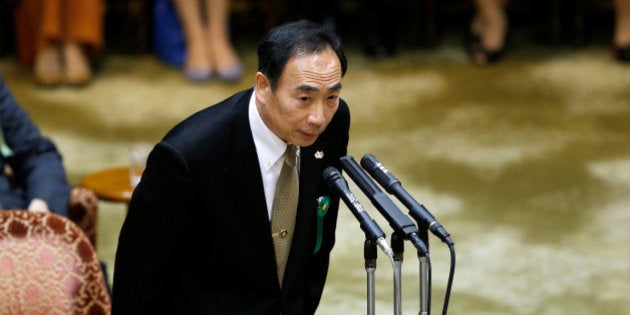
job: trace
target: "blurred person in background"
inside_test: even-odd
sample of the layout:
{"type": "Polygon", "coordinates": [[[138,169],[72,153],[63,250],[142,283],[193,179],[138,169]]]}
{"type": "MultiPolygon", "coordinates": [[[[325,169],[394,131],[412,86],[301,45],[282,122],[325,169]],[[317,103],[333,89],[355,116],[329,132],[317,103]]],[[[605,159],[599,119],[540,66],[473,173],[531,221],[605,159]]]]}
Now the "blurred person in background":
{"type": "MultiPolygon", "coordinates": [[[[474,0],[475,13],[469,28],[469,33],[466,38],[465,45],[472,62],[477,65],[482,66],[488,65],[498,61],[503,57],[505,50],[506,40],[509,29],[508,17],[506,11],[509,0],[474,0]]],[[[618,60],[624,62],[630,62],[630,0],[613,0],[612,2],[615,12],[615,22],[613,38],[613,56],[618,60]]]]}
{"type": "Polygon", "coordinates": [[[465,43],[466,49],[472,62],[476,65],[481,66],[489,65],[498,61],[503,57],[508,29],[508,21],[506,9],[509,0],[474,0],[475,12],[469,28],[469,32],[466,37],[465,43]]]}
{"type": "Polygon", "coordinates": [[[184,34],[186,45],[186,52],[184,66],[184,74],[186,78],[194,82],[203,82],[215,78],[221,81],[230,82],[238,81],[241,77],[243,69],[238,56],[231,42],[228,28],[229,24],[230,8],[230,0],[173,0],[184,34]]]}
{"type": "Polygon", "coordinates": [[[33,211],[49,211],[68,217],[68,206],[71,187],[67,179],[61,156],[52,141],[42,136],[38,128],[30,119],[28,115],[15,100],[0,74],[0,150],[1,154],[0,165],[0,209],[27,209],[33,211]]]}
{"type": "Polygon", "coordinates": [[[33,68],[33,74],[36,82],[45,86],[55,86],[63,83],[78,86],[84,85],[92,81],[92,70],[91,63],[101,51],[104,45],[103,30],[105,4],[103,0],[19,0],[16,5],[14,11],[18,60],[22,65],[33,68]]]}
{"type": "Polygon", "coordinates": [[[630,62],[630,0],[614,0],[614,4],[616,13],[615,29],[613,37],[613,51],[614,57],[620,61],[626,62],[630,62]]]}

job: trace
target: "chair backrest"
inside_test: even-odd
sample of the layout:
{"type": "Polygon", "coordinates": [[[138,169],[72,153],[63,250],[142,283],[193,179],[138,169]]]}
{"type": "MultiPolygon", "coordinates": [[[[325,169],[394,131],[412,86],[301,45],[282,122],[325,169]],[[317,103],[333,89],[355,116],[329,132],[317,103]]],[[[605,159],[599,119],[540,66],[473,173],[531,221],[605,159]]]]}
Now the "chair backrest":
{"type": "Polygon", "coordinates": [[[95,252],[89,240],[78,226],[66,218],[52,213],[45,213],[22,210],[0,210],[0,314],[111,314],[111,303],[104,276],[95,252]]]}

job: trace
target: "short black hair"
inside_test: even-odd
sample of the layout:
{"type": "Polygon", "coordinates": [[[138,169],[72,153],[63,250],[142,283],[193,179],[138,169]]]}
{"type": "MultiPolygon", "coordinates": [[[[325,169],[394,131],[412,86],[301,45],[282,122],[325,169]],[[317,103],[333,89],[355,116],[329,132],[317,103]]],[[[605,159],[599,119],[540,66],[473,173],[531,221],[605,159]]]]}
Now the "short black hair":
{"type": "Polygon", "coordinates": [[[341,64],[342,76],[345,75],[347,68],[347,60],[343,50],[340,37],[331,29],[307,20],[298,20],[300,21],[291,22],[275,27],[269,32],[258,46],[258,70],[262,73],[270,80],[272,89],[276,89],[277,83],[289,59],[299,54],[320,52],[330,47],[336,54],[341,64]]]}

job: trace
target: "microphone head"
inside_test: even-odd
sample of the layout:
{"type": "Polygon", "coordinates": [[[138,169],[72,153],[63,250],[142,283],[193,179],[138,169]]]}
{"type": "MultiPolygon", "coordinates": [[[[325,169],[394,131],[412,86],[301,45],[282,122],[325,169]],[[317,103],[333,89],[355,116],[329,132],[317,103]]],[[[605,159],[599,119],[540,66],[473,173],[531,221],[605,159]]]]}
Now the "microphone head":
{"type": "Polygon", "coordinates": [[[327,166],[324,170],[322,174],[323,180],[328,184],[333,182],[339,178],[341,178],[341,174],[339,172],[336,168],[332,166],[327,166]]]}
{"type": "Polygon", "coordinates": [[[356,162],[352,156],[348,155],[340,158],[340,161],[343,169],[348,175],[366,195],[371,196],[381,191],[368,175],[362,167],[356,162]]]}
{"type": "Polygon", "coordinates": [[[371,170],[374,169],[379,162],[373,155],[368,153],[369,154],[364,155],[361,160],[360,163],[363,168],[367,170],[371,170]]]}
{"type": "Polygon", "coordinates": [[[395,184],[400,184],[400,182],[394,175],[390,173],[388,169],[377,160],[374,156],[370,154],[365,154],[361,160],[361,165],[382,187],[389,193],[393,193],[392,188],[395,184]]]}

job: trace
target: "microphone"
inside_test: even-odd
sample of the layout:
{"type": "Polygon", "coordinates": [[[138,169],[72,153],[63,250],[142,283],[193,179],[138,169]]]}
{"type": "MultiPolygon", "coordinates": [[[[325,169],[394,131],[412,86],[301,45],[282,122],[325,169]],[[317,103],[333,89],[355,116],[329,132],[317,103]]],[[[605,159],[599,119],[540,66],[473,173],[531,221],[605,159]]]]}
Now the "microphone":
{"type": "Polygon", "coordinates": [[[341,163],[343,168],[358,186],[368,197],[378,210],[387,220],[396,233],[408,238],[419,251],[426,255],[428,254],[428,249],[426,245],[417,234],[418,230],[412,221],[398,209],[398,208],[374,183],[354,160],[351,156],[345,156],[340,158],[341,163]]]}
{"type": "Polygon", "coordinates": [[[389,245],[385,240],[385,234],[373,219],[369,215],[350,190],[347,183],[343,177],[335,167],[330,166],[323,170],[323,181],[337,193],[348,207],[352,213],[360,222],[360,227],[364,232],[368,240],[375,240],[381,249],[390,257],[392,257],[393,253],[389,245]]]}
{"type": "Polygon", "coordinates": [[[409,210],[411,215],[422,227],[427,228],[436,236],[445,243],[449,245],[454,245],[450,235],[446,230],[423,205],[419,204],[402,186],[399,180],[393,175],[371,154],[366,154],[361,160],[361,165],[387,192],[396,196],[409,210]]]}

